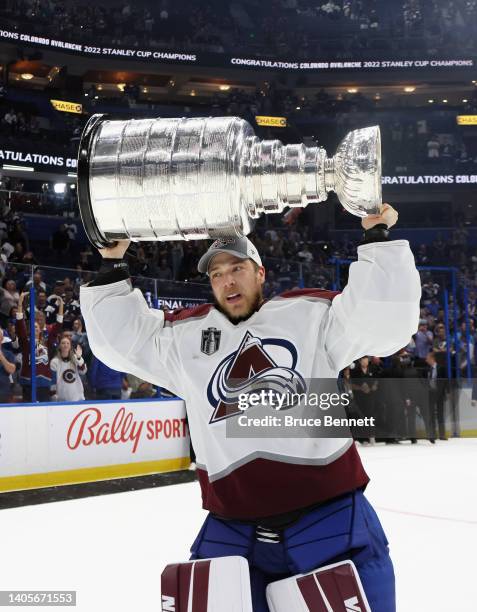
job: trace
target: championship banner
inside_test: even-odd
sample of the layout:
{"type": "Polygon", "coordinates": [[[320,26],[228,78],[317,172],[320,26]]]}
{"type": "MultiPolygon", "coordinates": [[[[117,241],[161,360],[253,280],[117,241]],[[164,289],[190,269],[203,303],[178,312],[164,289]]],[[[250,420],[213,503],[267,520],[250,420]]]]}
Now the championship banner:
{"type": "Polygon", "coordinates": [[[185,416],[185,403],[179,399],[112,401],[7,405],[0,406],[0,492],[78,483],[172,471],[186,468],[189,464],[189,436],[185,416]]]}
{"type": "Polygon", "coordinates": [[[432,185],[477,185],[477,175],[470,174],[456,175],[450,174],[452,175],[408,175],[382,176],[382,186],[396,185],[398,186],[407,185],[411,186],[432,185]]]}
{"type": "Polygon", "coordinates": [[[176,297],[165,297],[161,296],[158,300],[158,307],[159,307],[165,310],[173,310],[181,308],[192,308],[198,306],[207,302],[208,300],[204,298],[198,298],[176,297]]]}
{"type": "Polygon", "coordinates": [[[63,112],[68,112],[73,113],[82,114],[83,111],[82,104],[78,103],[58,100],[50,99],[52,106],[57,110],[63,112]]]}
{"type": "Polygon", "coordinates": [[[477,63],[474,57],[449,58],[445,57],[430,59],[423,57],[419,59],[408,59],[398,56],[391,59],[385,59],[378,54],[368,60],[350,61],[339,61],[316,57],[306,61],[291,57],[286,60],[274,60],[267,57],[234,57],[222,53],[204,52],[191,52],[187,49],[159,50],[152,48],[128,48],[112,46],[97,46],[52,38],[14,29],[0,28],[0,40],[17,45],[27,45],[57,51],[96,57],[136,60],[141,62],[194,65],[198,66],[231,68],[299,71],[310,72],[355,72],[366,70],[416,71],[468,69],[475,68],[477,63]]]}
{"type": "Polygon", "coordinates": [[[256,116],[255,118],[257,125],[261,126],[274,127],[278,127],[283,128],[287,126],[287,121],[286,117],[282,117],[260,116],[256,116]]]}
{"type": "Polygon", "coordinates": [[[457,124],[460,125],[477,125],[477,115],[458,115],[457,118],[457,124]]]}
{"type": "Polygon", "coordinates": [[[77,167],[77,159],[66,157],[63,155],[53,155],[44,151],[20,150],[16,148],[4,147],[0,144],[0,164],[12,166],[14,165],[29,166],[36,170],[40,171],[44,170],[59,171],[65,170],[75,172],[77,167]]]}

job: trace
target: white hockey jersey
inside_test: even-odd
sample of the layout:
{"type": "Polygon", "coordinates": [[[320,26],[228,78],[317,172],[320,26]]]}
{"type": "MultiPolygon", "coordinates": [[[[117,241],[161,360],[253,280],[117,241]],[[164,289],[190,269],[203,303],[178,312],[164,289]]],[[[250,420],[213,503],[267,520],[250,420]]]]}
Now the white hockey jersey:
{"type": "Polygon", "coordinates": [[[418,326],[421,289],[419,276],[407,240],[363,244],[358,249],[358,261],[350,266],[348,284],[341,294],[312,288],[290,291],[265,302],[248,320],[234,324],[211,304],[167,313],[149,308],[139,289],[132,290],[127,280],[99,286],[82,286],[80,292],[81,308],[93,353],[113,369],[128,372],[172,391],[185,400],[191,435],[196,455],[204,508],[224,517],[250,519],[279,514],[318,503],[366,485],[368,479],[351,438],[226,438],[227,418],[235,418],[240,411],[230,410],[222,392],[228,377],[246,377],[264,373],[270,368],[286,368],[303,379],[336,378],[341,369],[362,355],[388,356],[406,345],[418,326]]]}
{"type": "Polygon", "coordinates": [[[59,401],[78,401],[85,400],[83,383],[81,379],[81,375],[85,375],[87,371],[87,366],[82,357],[79,361],[76,357],[73,357],[74,361],[65,360],[57,356],[50,361],[50,369],[56,373],[56,394],[59,401]]]}

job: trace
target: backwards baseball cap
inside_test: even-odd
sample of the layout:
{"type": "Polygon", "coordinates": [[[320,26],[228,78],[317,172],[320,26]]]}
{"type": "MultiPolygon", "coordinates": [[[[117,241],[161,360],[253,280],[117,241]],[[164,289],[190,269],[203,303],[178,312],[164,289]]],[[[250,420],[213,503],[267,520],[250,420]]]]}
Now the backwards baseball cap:
{"type": "Polygon", "coordinates": [[[243,236],[244,237],[223,238],[215,240],[204,255],[200,258],[198,265],[198,271],[202,273],[208,273],[209,264],[214,256],[220,253],[228,253],[242,259],[251,259],[261,267],[263,264],[256,248],[253,244],[247,237],[243,236]]]}

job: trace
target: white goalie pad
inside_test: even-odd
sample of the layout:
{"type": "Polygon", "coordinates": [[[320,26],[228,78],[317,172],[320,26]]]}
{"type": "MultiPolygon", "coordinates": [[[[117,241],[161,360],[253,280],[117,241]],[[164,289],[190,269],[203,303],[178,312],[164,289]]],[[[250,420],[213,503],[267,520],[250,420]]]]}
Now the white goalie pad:
{"type": "Polygon", "coordinates": [[[266,592],[268,605],[271,612],[371,612],[364,590],[354,563],[349,560],[319,568],[307,574],[298,575],[268,584],[266,592]]]}
{"type": "Polygon", "coordinates": [[[163,571],[161,577],[161,612],[253,612],[252,607],[249,566],[245,557],[235,556],[212,558],[168,565],[163,571]]]}

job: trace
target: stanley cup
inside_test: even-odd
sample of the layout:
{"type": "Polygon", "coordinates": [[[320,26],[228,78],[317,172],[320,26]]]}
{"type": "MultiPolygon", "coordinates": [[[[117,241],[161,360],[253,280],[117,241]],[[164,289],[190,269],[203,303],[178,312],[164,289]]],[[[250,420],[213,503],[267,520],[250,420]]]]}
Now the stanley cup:
{"type": "Polygon", "coordinates": [[[261,214],[280,213],[287,207],[301,207],[326,200],[328,192],[335,191],[344,209],[360,217],[377,213],[381,203],[381,167],[379,126],[353,130],[342,141],[334,157],[328,158],[324,149],[300,144],[284,145],[278,140],[259,140],[248,122],[236,117],[140,119],[117,120],[94,114],[88,122],[81,137],[78,165],[78,195],[80,211],[87,235],[93,245],[99,248],[112,245],[117,239],[130,239],[134,241],[211,239],[248,234],[252,231],[254,222],[261,214]]]}

